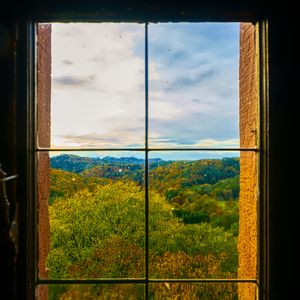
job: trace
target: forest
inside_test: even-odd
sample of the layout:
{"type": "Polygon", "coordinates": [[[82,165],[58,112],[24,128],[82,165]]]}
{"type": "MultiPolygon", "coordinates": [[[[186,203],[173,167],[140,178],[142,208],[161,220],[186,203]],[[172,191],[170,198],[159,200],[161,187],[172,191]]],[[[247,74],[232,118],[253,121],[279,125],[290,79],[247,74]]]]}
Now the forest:
{"type": "MultiPolygon", "coordinates": [[[[148,233],[148,253],[149,279],[184,279],[237,278],[238,258],[237,246],[239,213],[238,209],[239,191],[239,158],[164,161],[158,158],[149,160],[149,190],[147,196],[149,200],[149,226],[145,228],[145,161],[139,158],[129,157],[113,158],[115,157],[91,158],[65,154],[51,157],[51,187],[49,201],[49,209],[51,238],[50,249],[46,262],[49,279],[139,278],[145,278],[145,255],[146,229],[148,233]]],[[[165,282],[149,283],[149,299],[238,299],[236,283],[197,283],[165,282]]],[[[144,299],[145,288],[143,284],[99,284],[97,285],[57,285],[49,287],[49,299],[144,299]]]]}

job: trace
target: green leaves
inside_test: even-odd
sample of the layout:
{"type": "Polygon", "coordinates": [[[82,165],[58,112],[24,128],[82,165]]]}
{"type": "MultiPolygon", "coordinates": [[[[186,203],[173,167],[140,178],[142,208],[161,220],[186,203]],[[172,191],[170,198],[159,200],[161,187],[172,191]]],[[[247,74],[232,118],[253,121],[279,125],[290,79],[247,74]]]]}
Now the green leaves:
{"type": "MultiPolygon", "coordinates": [[[[117,258],[125,252],[129,260],[134,260],[134,255],[139,253],[138,260],[143,261],[145,237],[145,213],[144,190],[132,182],[125,183],[119,181],[102,186],[98,186],[93,192],[84,189],[70,197],[55,202],[50,208],[51,242],[51,250],[47,259],[47,264],[52,278],[87,277],[84,273],[86,266],[99,263],[99,258],[102,263],[97,267],[98,273],[93,269],[92,276],[101,277],[117,277],[134,275],[129,271],[124,271],[123,263],[116,264],[117,258]],[[135,249],[132,254],[127,253],[129,249],[135,249]],[[116,253],[117,244],[121,248],[116,253]],[[112,261],[109,269],[108,261],[112,261]],[[110,258],[101,257],[105,254],[110,258]]],[[[222,253],[230,253],[235,251],[235,241],[231,233],[226,233],[223,229],[206,223],[200,224],[186,225],[178,218],[174,217],[172,207],[159,194],[152,192],[150,196],[150,250],[154,265],[157,258],[162,256],[166,253],[174,253],[181,252],[187,255],[218,255],[222,253]]],[[[143,270],[137,272],[142,276],[143,270]]]]}
{"type": "MultiPolygon", "coordinates": [[[[236,278],[238,262],[237,245],[238,221],[238,202],[233,200],[238,196],[238,159],[227,160],[207,160],[199,162],[170,162],[152,167],[150,177],[149,206],[149,264],[150,276],[155,278],[236,278]],[[209,183],[198,184],[207,174],[209,183]]],[[[141,164],[134,170],[121,172],[107,164],[103,169],[101,165],[79,174],[54,169],[51,172],[51,199],[49,207],[51,236],[51,244],[46,264],[49,271],[49,278],[63,279],[72,278],[143,278],[145,274],[145,192],[142,181],[137,179],[141,171],[141,164]],[[104,169],[111,173],[103,176],[104,169]]],[[[157,284],[150,287],[151,295],[159,295],[158,299],[175,299],[179,295],[186,295],[187,299],[196,299],[200,295],[197,287],[180,284],[157,284]]],[[[226,291],[226,286],[212,289],[201,289],[207,291],[200,296],[210,300],[226,291]]],[[[68,299],[80,295],[80,288],[75,287],[61,289],[61,299],[68,299]]],[[[87,299],[93,297],[97,300],[97,295],[108,289],[102,288],[89,288],[85,291],[87,299]]],[[[136,294],[136,299],[143,296],[143,289],[136,294]]],[[[229,294],[228,299],[237,293],[232,289],[229,294]]],[[[131,299],[125,288],[126,299],[131,299]]],[[[133,294],[135,289],[130,288],[133,294]]]]}

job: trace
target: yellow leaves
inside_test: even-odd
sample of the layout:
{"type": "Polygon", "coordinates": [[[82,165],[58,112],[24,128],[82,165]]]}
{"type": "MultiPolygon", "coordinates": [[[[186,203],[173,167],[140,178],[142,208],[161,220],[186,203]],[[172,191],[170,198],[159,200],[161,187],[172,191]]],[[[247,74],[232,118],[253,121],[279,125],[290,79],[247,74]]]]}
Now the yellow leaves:
{"type": "MultiPolygon", "coordinates": [[[[168,252],[161,256],[151,256],[150,273],[152,277],[161,278],[214,278],[231,278],[235,275],[233,274],[222,272],[221,268],[221,264],[218,257],[210,254],[208,255],[188,255],[183,252],[172,253],[168,252]]],[[[232,284],[214,283],[183,283],[163,282],[150,285],[151,292],[153,295],[153,299],[173,299],[187,300],[196,299],[201,299],[210,300],[214,299],[219,300],[232,300],[237,294],[237,286],[233,286],[232,284]]]]}
{"type": "MultiPolygon", "coordinates": [[[[113,277],[134,277],[138,278],[144,276],[145,240],[145,191],[133,181],[110,181],[103,184],[97,184],[90,188],[82,189],[67,197],[58,199],[50,206],[51,248],[47,261],[49,269],[50,278],[90,278],[113,277]]],[[[215,228],[210,224],[185,224],[179,219],[175,217],[170,204],[158,192],[150,191],[150,229],[149,243],[150,249],[150,269],[151,277],[162,278],[205,278],[234,276],[234,274],[224,270],[223,265],[228,262],[229,253],[234,252],[236,242],[232,243],[232,236],[228,234],[221,228],[215,228]]],[[[222,295],[226,292],[226,286],[217,286],[216,290],[202,285],[166,282],[151,285],[150,289],[153,299],[187,300],[200,299],[228,299],[222,295]]],[[[64,293],[62,299],[102,299],[139,299],[142,292],[137,293],[130,289],[115,289],[115,298],[112,291],[106,293],[102,287],[97,295],[92,288],[79,292],[75,289],[71,289],[64,293]]],[[[200,202],[196,205],[204,206],[209,204],[200,202]]],[[[191,193],[186,193],[187,199],[191,193]]],[[[231,296],[235,293],[233,289],[231,296]]]]}
{"type": "Polygon", "coordinates": [[[167,282],[164,283],[167,289],[170,290],[171,288],[169,283],[167,282]]]}
{"type": "Polygon", "coordinates": [[[59,297],[60,300],[144,300],[144,291],[142,286],[133,284],[118,284],[108,285],[104,284],[98,285],[89,285],[83,284],[85,285],[71,285],[68,290],[59,297]]]}

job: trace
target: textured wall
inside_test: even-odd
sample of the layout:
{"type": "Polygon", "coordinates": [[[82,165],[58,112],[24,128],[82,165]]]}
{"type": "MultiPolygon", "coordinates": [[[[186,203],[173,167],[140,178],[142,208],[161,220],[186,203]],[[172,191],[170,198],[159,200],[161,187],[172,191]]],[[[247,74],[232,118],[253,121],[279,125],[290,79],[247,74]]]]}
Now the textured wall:
{"type": "MultiPolygon", "coordinates": [[[[239,254],[239,265],[238,274],[240,278],[252,279],[257,277],[257,187],[257,155],[253,152],[241,152],[240,159],[240,190],[239,209],[240,213],[239,234],[238,248],[239,254]]],[[[257,105],[258,93],[257,68],[257,57],[255,41],[255,27],[250,23],[241,23],[240,28],[240,54],[239,77],[240,120],[240,147],[256,147],[257,131],[257,116],[258,109],[257,105]]],[[[251,300],[255,299],[255,289],[253,284],[241,284],[239,287],[239,300],[251,300]]]]}
{"type": "MultiPolygon", "coordinates": [[[[42,24],[37,26],[37,70],[38,74],[37,79],[37,129],[38,133],[37,136],[39,147],[50,147],[50,125],[51,117],[50,113],[51,97],[51,25],[42,24]]],[[[37,167],[37,181],[38,213],[38,276],[41,278],[47,278],[47,272],[45,262],[49,250],[50,232],[49,222],[48,203],[50,187],[50,160],[48,152],[43,152],[38,154],[37,167]]],[[[38,300],[46,300],[48,291],[47,287],[41,287],[38,291],[38,300]]]]}

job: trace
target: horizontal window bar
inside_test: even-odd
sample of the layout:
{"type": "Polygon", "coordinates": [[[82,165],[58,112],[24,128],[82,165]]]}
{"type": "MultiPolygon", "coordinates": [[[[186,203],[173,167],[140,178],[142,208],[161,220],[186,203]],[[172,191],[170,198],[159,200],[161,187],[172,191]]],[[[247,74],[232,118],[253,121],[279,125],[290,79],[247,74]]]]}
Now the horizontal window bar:
{"type": "Polygon", "coordinates": [[[61,279],[63,280],[55,279],[45,279],[39,280],[38,279],[37,284],[49,284],[47,285],[54,284],[122,284],[141,283],[145,283],[146,281],[145,279],[141,279],[135,278],[137,279],[131,278],[118,278],[114,279],[109,278],[105,278],[103,279],[61,279]]]}
{"type": "Polygon", "coordinates": [[[118,152],[125,151],[146,151],[146,149],[144,148],[37,148],[36,151],[39,152],[48,152],[46,151],[53,152],[60,152],[58,151],[67,152],[84,152],[84,151],[88,152],[92,151],[96,152],[101,151],[114,151],[118,152]]]}
{"type": "Polygon", "coordinates": [[[151,279],[145,280],[147,279],[121,278],[117,278],[115,279],[111,278],[103,279],[65,279],[61,280],[55,279],[48,279],[38,280],[37,283],[42,285],[49,284],[47,285],[54,284],[128,284],[135,283],[146,284],[147,282],[152,283],[168,282],[179,283],[237,283],[253,283],[258,284],[258,279],[229,279],[225,278],[221,279],[151,279]]]}
{"type": "Polygon", "coordinates": [[[252,151],[257,152],[260,150],[257,148],[219,148],[215,147],[217,148],[148,148],[147,151],[186,151],[252,151]]]}
{"type": "Polygon", "coordinates": [[[255,279],[232,279],[222,278],[218,279],[210,278],[212,279],[205,278],[207,279],[149,279],[149,282],[158,282],[156,283],[163,282],[175,282],[181,283],[179,282],[194,283],[236,283],[253,283],[258,284],[258,281],[255,279]]]}
{"type": "Polygon", "coordinates": [[[246,151],[259,152],[259,148],[38,148],[34,151],[41,152],[60,152],[58,151],[67,152],[80,152],[87,151],[85,152],[92,151],[96,152],[105,151],[117,151],[115,152],[124,151],[155,151],[208,151],[246,151]]]}

